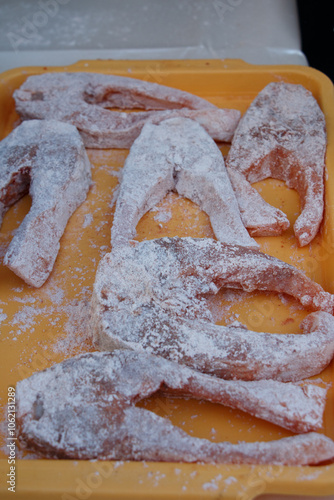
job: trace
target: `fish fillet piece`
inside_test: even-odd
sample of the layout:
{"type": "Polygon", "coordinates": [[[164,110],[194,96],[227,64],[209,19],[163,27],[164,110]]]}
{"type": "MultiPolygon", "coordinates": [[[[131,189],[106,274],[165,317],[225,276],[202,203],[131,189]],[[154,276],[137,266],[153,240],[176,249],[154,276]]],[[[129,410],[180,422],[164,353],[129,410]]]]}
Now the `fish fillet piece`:
{"type": "Polygon", "coordinates": [[[310,91],[299,85],[276,82],[268,85],[258,94],[240,121],[234,136],[231,148],[227,158],[227,165],[236,194],[240,204],[240,209],[245,225],[253,236],[281,234],[290,224],[285,214],[265,202],[250,184],[270,177],[283,180],[289,188],[296,189],[300,196],[301,212],[294,225],[294,232],[300,246],[307,245],[318,232],[323,217],[324,203],[324,179],[326,146],[327,142],[325,118],[317,102],[310,91]]]}
{"type": "Polygon", "coordinates": [[[136,226],[142,216],[164,198],[168,191],[174,190],[198,204],[209,216],[215,236],[221,241],[257,248],[257,243],[249,235],[242,222],[237,201],[226,170],[223,157],[218,147],[200,124],[185,118],[173,118],[156,125],[150,123],[145,125],[141,133],[132,146],[123,168],[121,185],[118,195],[111,234],[112,247],[128,243],[136,233],[136,226]]]}
{"type": "Polygon", "coordinates": [[[118,350],[111,353],[88,353],[67,360],[19,382],[16,389],[17,407],[17,418],[20,441],[30,449],[52,458],[124,460],[150,460],[195,462],[276,463],[314,463],[334,457],[334,443],[324,436],[313,432],[279,441],[235,444],[227,443],[213,443],[205,439],[194,438],[175,426],[166,418],[160,417],[143,408],[136,407],[135,403],[150,396],[161,389],[171,395],[192,397],[244,410],[256,416],[302,432],[321,423],[326,393],[325,389],[310,383],[303,386],[272,381],[244,382],[240,381],[226,381],[198,373],[157,356],[126,350],[118,350]]]}
{"type": "Polygon", "coordinates": [[[100,350],[110,350],[124,348],[147,351],[204,372],[226,378],[250,380],[257,379],[299,380],[320,373],[334,356],[334,334],[333,297],[298,269],[262,252],[235,245],[227,245],[209,238],[199,239],[175,237],[144,241],[133,246],[119,247],[103,257],[97,271],[91,302],[91,321],[89,328],[93,335],[95,346],[100,350]],[[223,287],[242,289],[246,291],[259,290],[290,294],[311,310],[321,310],[308,315],[303,323],[304,335],[262,333],[250,331],[243,327],[215,325],[206,300],[209,294],[214,294],[223,287]]]}
{"type": "Polygon", "coordinates": [[[240,111],[231,109],[220,109],[203,99],[186,92],[154,83],[121,76],[77,72],[79,73],[48,73],[30,76],[14,94],[16,109],[22,119],[55,119],[71,123],[77,127],[83,138],[86,148],[129,148],[146,122],[159,123],[165,119],[176,116],[182,116],[198,121],[216,141],[230,141],[233,135],[240,118],[240,111]],[[149,110],[132,113],[121,112],[105,108],[133,109],[133,108],[149,110]]]}
{"type": "Polygon", "coordinates": [[[253,188],[244,175],[236,169],[230,168],[226,165],[227,171],[232,185],[234,189],[239,206],[241,217],[244,225],[252,236],[275,236],[280,234],[286,230],[290,224],[285,214],[280,210],[266,203],[257,190],[253,188]]]}
{"type": "Polygon", "coordinates": [[[30,210],[16,232],[5,254],[4,263],[27,283],[35,287],[41,287],[51,272],[60,247],[60,239],[70,217],[76,209],[85,199],[91,183],[91,166],[82,140],[76,128],[70,124],[54,121],[31,120],[20,125],[0,143],[0,167],[1,171],[0,192],[0,224],[7,209],[27,193],[31,194],[32,202],[30,210]]]}

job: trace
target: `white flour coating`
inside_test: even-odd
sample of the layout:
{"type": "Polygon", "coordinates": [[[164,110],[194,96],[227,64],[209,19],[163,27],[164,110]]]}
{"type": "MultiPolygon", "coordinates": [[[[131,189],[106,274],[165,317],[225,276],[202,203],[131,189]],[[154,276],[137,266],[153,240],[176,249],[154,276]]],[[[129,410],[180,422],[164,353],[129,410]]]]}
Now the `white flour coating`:
{"type": "Polygon", "coordinates": [[[207,482],[202,485],[202,489],[206,491],[214,491],[218,489],[218,485],[215,483],[215,479],[214,478],[211,482],[207,482]]]}
{"type": "Polygon", "coordinates": [[[111,198],[109,204],[107,205],[111,208],[115,205],[117,201],[120,189],[120,184],[118,184],[114,190],[113,190],[111,198]]]}
{"type": "Polygon", "coordinates": [[[22,119],[55,119],[67,122],[77,127],[82,136],[86,146],[92,148],[129,148],[146,122],[158,123],[168,118],[182,116],[199,122],[216,141],[230,141],[240,118],[240,112],[232,109],[220,109],[203,99],[183,91],[157,84],[120,76],[77,72],[79,73],[48,73],[30,76],[19,89],[14,92],[16,109],[22,119]],[[130,109],[134,108],[152,110],[129,113],[114,111],[106,108],[130,109]]]}
{"type": "Polygon", "coordinates": [[[65,322],[63,330],[65,335],[56,340],[53,347],[54,352],[70,353],[76,351],[84,352],[86,343],[89,338],[89,333],[87,330],[86,326],[89,320],[89,312],[90,312],[88,300],[83,300],[79,301],[73,301],[63,306],[62,310],[68,317],[67,321],[65,322]]]}
{"type": "Polygon", "coordinates": [[[46,296],[47,295],[53,303],[57,306],[62,304],[65,298],[65,293],[63,288],[52,283],[45,289],[46,296]]]}
{"type": "MultiPolygon", "coordinates": [[[[78,304],[70,304],[67,310],[70,315],[70,319],[65,325],[65,331],[69,334],[59,341],[53,348],[54,350],[68,354],[73,349],[78,346],[83,338],[84,340],[84,336],[76,336],[77,330],[76,332],[75,324],[80,323],[82,317],[85,322],[87,318],[86,314],[87,310],[85,301],[78,304]],[[71,319],[71,315],[70,310],[72,310],[72,316],[73,322],[71,319]]],[[[62,302],[61,294],[59,289],[59,294],[54,294],[54,301],[60,306],[62,302]]],[[[28,309],[24,314],[16,316],[18,320],[22,320],[22,325],[25,317],[29,319],[28,309]]],[[[157,472],[157,475],[152,478],[155,486],[161,477],[157,472]]],[[[164,218],[164,213],[166,213],[168,219],[168,212],[161,213],[157,213],[157,220],[160,216],[164,218]]],[[[51,307],[48,311],[46,307],[44,310],[45,313],[51,312],[51,307]]],[[[213,478],[213,485],[215,485],[216,478],[213,478]]],[[[88,220],[92,214],[87,214],[87,218],[88,220]]],[[[237,292],[231,291],[231,293],[244,293],[242,292],[237,292]]],[[[31,315],[30,319],[33,323],[33,318],[31,315]]],[[[38,458],[38,455],[33,457],[38,458]]],[[[96,151],[101,153],[102,151],[96,151]]],[[[164,220],[160,222],[165,222],[164,220]]]]}
{"type": "Polygon", "coordinates": [[[168,192],[174,190],[180,195],[190,199],[208,214],[215,236],[221,241],[257,248],[257,243],[250,237],[242,222],[236,198],[227,174],[222,154],[215,143],[200,125],[191,120],[183,118],[173,118],[157,125],[146,124],[141,133],[132,146],[123,168],[123,176],[117,200],[111,235],[112,246],[128,243],[135,235],[136,225],[144,214],[162,200],[168,192]]]}
{"type": "Polygon", "coordinates": [[[279,234],[288,227],[289,223],[285,215],[265,202],[250,184],[271,177],[285,181],[288,187],[295,189],[299,192],[302,210],[294,225],[294,231],[300,247],[308,244],[318,232],[322,220],[324,207],[324,187],[325,157],[327,141],[325,117],[312,93],[300,85],[275,82],[269,84],[262,90],[251,104],[237,127],[227,159],[227,165],[238,200],[245,225],[253,235],[279,234]]]}
{"type": "Polygon", "coordinates": [[[238,202],[242,220],[249,233],[253,236],[275,236],[280,234],[286,230],[290,224],[285,214],[280,210],[266,203],[258,191],[252,187],[250,183],[241,171],[230,166],[229,157],[227,157],[226,162],[227,170],[230,180],[235,192],[238,202]]]}
{"type": "Polygon", "coordinates": [[[4,312],[1,308],[0,311],[0,324],[7,319],[7,314],[5,313],[4,312]]]}
{"type": "Polygon", "coordinates": [[[33,120],[22,124],[0,143],[1,180],[0,185],[0,224],[7,209],[28,192],[32,199],[32,205],[29,212],[14,235],[4,258],[4,264],[29,284],[35,287],[41,287],[51,272],[60,247],[59,241],[70,217],[76,209],[85,199],[91,183],[91,167],[82,141],[76,129],[71,125],[55,121],[33,120]]]}
{"type": "MultiPolygon", "coordinates": [[[[212,239],[213,232],[211,224],[203,223],[203,218],[202,220],[203,213],[199,206],[191,202],[182,196],[174,192],[169,192],[161,202],[149,211],[153,214],[153,219],[157,222],[160,228],[167,229],[169,221],[172,221],[172,226],[174,225],[173,220],[173,213],[178,217],[182,211],[182,218],[180,221],[181,225],[178,231],[183,234],[189,236],[197,235],[199,227],[201,228],[201,237],[211,237],[212,239]]],[[[148,236],[144,239],[150,239],[148,236]]]]}
{"type": "Polygon", "coordinates": [[[234,476],[230,476],[223,481],[226,483],[224,484],[229,485],[233,483],[237,482],[237,480],[234,476]]]}
{"type": "Polygon", "coordinates": [[[325,472],[326,468],[327,467],[321,467],[316,470],[312,469],[312,470],[313,471],[308,473],[307,471],[302,473],[297,476],[296,481],[314,481],[317,479],[325,472]]]}
{"type": "Polygon", "coordinates": [[[96,347],[101,350],[125,348],[151,352],[202,371],[212,373],[224,378],[256,379],[265,378],[275,378],[281,380],[297,380],[317,374],[331,361],[334,353],[334,325],[332,296],[294,267],[261,252],[234,245],[227,245],[208,238],[200,239],[174,237],[147,241],[117,248],[103,258],[98,267],[92,298],[89,330],[93,336],[96,347]],[[300,325],[307,335],[275,334],[252,332],[243,327],[215,325],[204,298],[224,287],[242,289],[246,291],[261,290],[290,294],[307,307],[325,312],[312,313],[300,325]]]}
{"type": "Polygon", "coordinates": [[[242,290],[225,289],[223,295],[224,301],[224,305],[221,304],[221,301],[217,302],[217,295],[208,295],[206,298],[207,306],[210,311],[212,318],[213,323],[217,323],[224,320],[227,324],[235,323],[238,317],[238,313],[232,312],[230,310],[236,303],[241,302],[245,300],[249,294],[242,290]]]}
{"type": "Polygon", "coordinates": [[[86,214],[85,213],[84,219],[83,226],[82,224],[83,229],[84,229],[89,226],[93,223],[93,215],[90,213],[86,214]]]}
{"type": "Polygon", "coordinates": [[[171,211],[165,211],[158,209],[154,210],[157,212],[155,216],[154,215],[154,220],[159,222],[166,223],[170,221],[172,217],[172,215],[171,211]]]}
{"type": "Polygon", "coordinates": [[[232,444],[224,442],[213,443],[205,439],[193,438],[164,418],[142,408],[136,407],[135,403],[153,394],[161,388],[167,393],[191,397],[242,409],[254,415],[303,432],[321,420],[327,391],[312,384],[305,384],[305,391],[301,386],[268,380],[252,382],[226,381],[198,373],[157,356],[125,350],[118,350],[112,353],[88,353],[65,361],[18,383],[16,388],[17,406],[17,417],[20,439],[27,447],[48,457],[79,459],[136,460],[204,462],[308,464],[334,457],[334,444],[328,437],[312,432],[276,441],[232,444]]]}

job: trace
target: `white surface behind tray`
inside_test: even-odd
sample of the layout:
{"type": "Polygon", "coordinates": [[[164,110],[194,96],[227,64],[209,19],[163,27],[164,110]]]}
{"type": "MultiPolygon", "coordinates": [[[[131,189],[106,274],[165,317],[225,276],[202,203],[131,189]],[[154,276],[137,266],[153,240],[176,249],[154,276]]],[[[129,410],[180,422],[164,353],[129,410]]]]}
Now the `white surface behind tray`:
{"type": "Polygon", "coordinates": [[[16,67],[30,65],[67,65],[82,59],[136,59],[239,58],[254,64],[308,64],[301,50],[297,9],[295,0],[96,0],[92,1],[82,0],[0,0],[0,72],[16,67]]]}

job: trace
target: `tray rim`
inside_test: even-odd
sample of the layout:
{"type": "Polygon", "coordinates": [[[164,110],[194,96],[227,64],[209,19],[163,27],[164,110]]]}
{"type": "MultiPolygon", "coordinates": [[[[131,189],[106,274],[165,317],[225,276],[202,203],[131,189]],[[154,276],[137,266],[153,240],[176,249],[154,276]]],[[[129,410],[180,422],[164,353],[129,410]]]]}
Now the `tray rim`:
{"type": "MultiPolygon", "coordinates": [[[[139,465],[143,468],[143,463],[133,462],[122,462],[122,467],[117,468],[117,485],[113,476],[106,478],[98,488],[93,488],[88,498],[120,498],[124,499],[143,498],[174,498],[181,493],[183,498],[204,498],[217,497],[218,493],[226,498],[251,499],[260,494],[266,493],[306,495],[327,495],[334,494],[334,464],[314,467],[308,466],[295,467],[287,466],[236,465],[226,464],[215,465],[148,462],[144,465],[152,470],[169,473],[175,468],[184,469],[187,475],[198,469],[202,484],[214,476],[221,475],[223,480],[232,476],[237,478],[237,484],[231,483],[225,493],[220,493],[218,489],[214,491],[199,491],[189,485],[188,491],[182,491],[180,485],[169,482],[164,491],[155,489],[149,491],[145,483],[142,490],[137,486],[136,493],[128,488],[130,471],[131,476],[135,475],[139,465]],[[279,474],[273,473],[278,468],[279,474]]],[[[334,156],[334,86],[330,79],[318,70],[306,66],[290,65],[254,65],[238,59],[209,60],[203,59],[191,60],[80,60],[73,64],[64,66],[30,66],[11,69],[0,74],[0,86],[5,85],[14,78],[45,72],[74,71],[101,72],[105,73],[124,74],[130,66],[132,72],[127,74],[136,78],[136,72],[141,73],[148,68],[154,68],[157,72],[162,71],[192,73],[203,71],[210,73],[232,73],[242,75],[254,73],[283,77],[292,73],[297,77],[303,76],[317,81],[321,88],[322,97],[326,104],[325,113],[328,132],[327,159],[334,156]]],[[[75,461],[39,459],[35,460],[17,460],[18,480],[16,495],[18,499],[37,498],[37,495],[48,494],[49,498],[78,498],[75,480],[75,472],[79,472],[79,476],[88,478],[94,471],[94,461],[84,461],[79,463],[75,461]],[[32,476],[36,482],[31,486],[32,476]],[[36,469],[39,473],[36,478],[36,469]]],[[[4,477],[8,471],[7,459],[0,459],[0,477],[4,477]]],[[[6,486],[0,485],[0,496],[5,499],[9,494],[6,486]]],[[[332,191],[329,185],[326,191],[329,197],[332,191]]],[[[106,464],[114,466],[115,462],[99,462],[106,464]]],[[[152,79],[152,75],[148,72],[148,79],[152,79]]]]}

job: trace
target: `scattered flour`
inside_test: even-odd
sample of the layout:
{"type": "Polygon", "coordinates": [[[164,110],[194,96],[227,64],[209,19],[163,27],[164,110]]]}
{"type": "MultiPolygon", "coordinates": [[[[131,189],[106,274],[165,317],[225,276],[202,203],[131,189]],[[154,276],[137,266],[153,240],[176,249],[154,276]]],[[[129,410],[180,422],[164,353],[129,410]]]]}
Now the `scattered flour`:
{"type": "Polygon", "coordinates": [[[154,220],[165,223],[170,221],[169,220],[172,218],[172,213],[170,212],[163,212],[159,210],[158,210],[157,214],[154,216],[154,220]]]}
{"type": "Polygon", "coordinates": [[[48,296],[53,303],[53,304],[58,305],[62,304],[65,296],[64,290],[61,287],[54,285],[45,289],[45,291],[48,296]]]}

